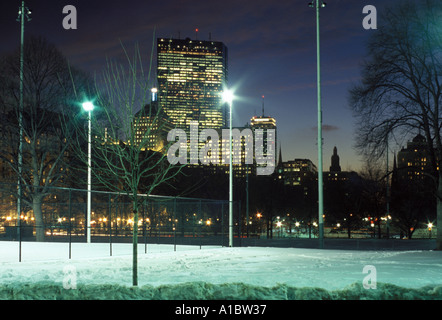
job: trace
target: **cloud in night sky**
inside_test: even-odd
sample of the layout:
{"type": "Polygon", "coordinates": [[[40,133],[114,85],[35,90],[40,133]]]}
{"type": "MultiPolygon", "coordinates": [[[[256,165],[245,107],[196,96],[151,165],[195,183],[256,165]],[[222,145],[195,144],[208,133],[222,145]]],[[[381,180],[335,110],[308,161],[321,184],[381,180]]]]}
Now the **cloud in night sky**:
{"type": "MultiPolygon", "coordinates": [[[[338,126],[333,125],[323,124],[322,127],[323,132],[327,132],[336,131],[340,129],[338,126]]],[[[312,130],[316,132],[318,130],[318,126],[314,126],[313,128],[312,126],[312,130]]]]}

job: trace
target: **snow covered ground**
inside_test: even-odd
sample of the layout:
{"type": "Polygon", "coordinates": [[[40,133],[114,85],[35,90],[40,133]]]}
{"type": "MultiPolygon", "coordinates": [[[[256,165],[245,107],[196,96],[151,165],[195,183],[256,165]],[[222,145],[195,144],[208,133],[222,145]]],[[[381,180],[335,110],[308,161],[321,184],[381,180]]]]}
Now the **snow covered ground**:
{"type": "Polygon", "coordinates": [[[97,243],[72,243],[72,259],[68,259],[68,243],[44,243],[22,242],[22,262],[18,262],[18,242],[2,241],[0,245],[0,299],[198,299],[276,299],[280,300],[291,299],[442,299],[442,251],[365,251],[246,247],[236,248],[180,246],[174,251],[174,245],[148,245],[146,255],[144,243],[139,245],[138,288],[132,288],[132,244],[112,244],[112,257],[109,253],[109,244],[97,243]]]}

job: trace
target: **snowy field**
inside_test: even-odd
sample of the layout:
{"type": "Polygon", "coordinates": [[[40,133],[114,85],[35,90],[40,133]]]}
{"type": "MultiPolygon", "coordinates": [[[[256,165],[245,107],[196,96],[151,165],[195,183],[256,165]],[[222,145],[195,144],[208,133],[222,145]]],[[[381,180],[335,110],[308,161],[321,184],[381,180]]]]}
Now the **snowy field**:
{"type": "Polygon", "coordinates": [[[262,300],[335,299],[382,299],[409,299],[442,300],[442,251],[365,251],[246,247],[234,248],[188,246],[177,246],[176,252],[173,245],[148,245],[146,255],[144,243],[139,245],[138,288],[132,288],[132,244],[112,244],[112,257],[109,253],[109,244],[93,243],[72,243],[72,259],[68,259],[68,243],[44,243],[22,242],[22,262],[18,262],[18,242],[4,241],[0,243],[0,299],[96,299],[133,299],[175,300],[190,299],[195,300],[234,299],[262,300]]]}

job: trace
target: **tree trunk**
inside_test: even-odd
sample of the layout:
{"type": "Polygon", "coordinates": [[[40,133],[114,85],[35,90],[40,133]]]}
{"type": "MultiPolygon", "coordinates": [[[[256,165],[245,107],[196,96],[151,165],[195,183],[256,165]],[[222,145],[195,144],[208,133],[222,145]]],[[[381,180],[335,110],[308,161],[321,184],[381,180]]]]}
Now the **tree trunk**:
{"type": "Polygon", "coordinates": [[[133,286],[138,286],[138,274],[137,276],[138,270],[138,258],[137,260],[138,254],[138,209],[137,200],[135,200],[133,204],[134,206],[133,213],[134,215],[133,220],[134,218],[133,225],[133,286]]]}
{"type": "Polygon", "coordinates": [[[381,239],[382,238],[381,225],[381,220],[379,215],[378,220],[378,239],[381,239]]]}
{"type": "Polygon", "coordinates": [[[34,196],[32,204],[35,221],[36,231],[36,241],[39,242],[44,242],[45,234],[45,230],[44,226],[42,210],[41,205],[41,196],[34,196]]]}

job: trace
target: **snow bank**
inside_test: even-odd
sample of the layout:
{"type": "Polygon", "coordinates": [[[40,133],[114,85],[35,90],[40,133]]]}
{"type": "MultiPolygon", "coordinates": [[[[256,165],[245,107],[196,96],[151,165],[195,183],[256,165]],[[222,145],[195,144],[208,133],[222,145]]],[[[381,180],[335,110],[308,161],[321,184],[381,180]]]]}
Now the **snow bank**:
{"type": "Polygon", "coordinates": [[[442,299],[442,251],[366,251],[244,247],[238,248],[205,247],[193,246],[177,246],[157,245],[148,245],[146,254],[144,245],[139,245],[138,270],[139,287],[132,287],[132,244],[113,244],[111,257],[108,244],[92,244],[76,243],[72,245],[72,258],[68,259],[68,245],[64,243],[22,243],[22,262],[18,262],[18,244],[14,242],[0,242],[0,299],[53,299],[160,300],[174,299],[209,300],[222,299],[247,300],[378,299],[442,299]],[[367,274],[362,271],[368,264],[376,269],[376,289],[365,289],[363,283],[367,274]],[[74,289],[65,288],[67,283],[75,283],[74,289]]]}
{"type": "Polygon", "coordinates": [[[279,284],[273,287],[268,287],[239,283],[214,284],[202,282],[185,283],[174,285],[131,287],[119,285],[80,285],[74,290],[66,290],[62,286],[52,283],[39,282],[32,284],[0,285],[0,300],[7,300],[442,300],[442,286],[428,286],[416,289],[405,288],[389,284],[379,283],[377,290],[366,290],[361,283],[355,283],[340,290],[327,290],[322,288],[306,287],[300,288],[279,284]]]}

